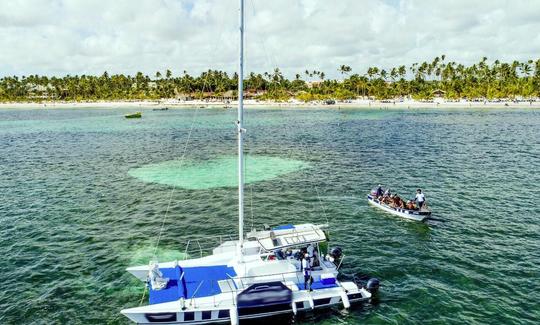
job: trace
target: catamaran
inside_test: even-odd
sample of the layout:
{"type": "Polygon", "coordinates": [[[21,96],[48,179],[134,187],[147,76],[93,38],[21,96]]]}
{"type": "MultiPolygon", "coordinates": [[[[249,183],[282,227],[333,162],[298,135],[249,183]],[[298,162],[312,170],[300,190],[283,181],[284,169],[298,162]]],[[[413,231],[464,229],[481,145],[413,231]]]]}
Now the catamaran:
{"type": "Polygon", "coordinates": [[[357,281],[342,281],[338,279],[339,269],[344,258],[341,249],[335,248],[324,254],[323,249],[328,246],[327,224],[289,224],[273,227],[266,226],[261,230],[252,230],[244,236],[244,173],[243,140],[246,131],[243,126],[243,65],[244,43],[244,1],[240,0],[240,30],[238,94],[238,117],[236,123],[238,154],[238,239],[224,241],[212,250],[210,255],[187,259],[164,262],[151,261],[148,265],[130,267],[126,270],[148,285],[149,305],[125,309],[120,312],[131,320],[141,324],[185,324],[228,323],[237,325],[240,320],[268,317],[280,314],[295,314],[299,312],[339,305],[348,308],[355,303],[369,300],[379,287],[379,281],[374,278],[364,283],[357,281]]]}

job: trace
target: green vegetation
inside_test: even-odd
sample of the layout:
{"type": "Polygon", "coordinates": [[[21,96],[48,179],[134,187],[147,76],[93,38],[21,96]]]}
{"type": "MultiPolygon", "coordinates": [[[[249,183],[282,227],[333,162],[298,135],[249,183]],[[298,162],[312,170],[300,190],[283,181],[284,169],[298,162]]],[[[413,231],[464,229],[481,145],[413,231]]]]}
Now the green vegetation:
{"type": "MultiPolygon", "coordinates": [[[[497,60],[488,65],[486,57],[471,66],[445,61],[446,57],[442,55],[431,62],[414,63],[409,68],[403,65],[387,70],[371,66],[364,75],[354,73],[350,66],[342,65],[338,69],[343,79],[328,80],[324,72],[307,70],[291,80],[285,78],[279,69],[261,74],[251,73],[245,79],[246,97],[251,98],[279,100],[283,101],[293,98],[303,101],[363,98],[389,99],[403,97],[411,97],[415,99],[429,99],[436,95],[443,96],[449,99],[506,98],[506,99],[540,97],[540,59],[535,61],[503,63],[497,60]]],[[[99,76],[66,76],[61,78],[32,75],[19,77],[9,76],[0,79],[0,101],[31,101],[54,100],[79,101],[94,100],[129,100],[175,98],[232,98],[236,97],[237,74],[230,76],[225,72],[209,70],[196,77],[190,76],[185,70],[180,77],[173,77],[172,71],[168,70],[163,74],[158,71],[153,79],[139,71],[135,76],[110,75],[106,72],[99,76]]]]}

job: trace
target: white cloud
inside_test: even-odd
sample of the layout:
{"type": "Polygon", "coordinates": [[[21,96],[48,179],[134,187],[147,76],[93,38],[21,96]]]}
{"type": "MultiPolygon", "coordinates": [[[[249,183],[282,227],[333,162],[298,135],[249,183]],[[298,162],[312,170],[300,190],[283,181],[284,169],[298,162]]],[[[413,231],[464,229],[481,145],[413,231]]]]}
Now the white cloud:
{"type": "MultiPolygon", "coordinates": [[[[355,72],[364,73],[369,65],[386,67],[428,60],[445,53],[448,59],[469,64],[486,57],[508,61],[515,60],[538,59],[540,51],[540,1],[476,0],[433,1],[429,0],[338,0],[334,1],[320,0],[246,0],[247,45],[246,56],[248,71],[269,71],[278,65],[289,77],[306,69],[324,71],[331,77],[338,76],[337,67],[342,64],[350,65],[355,72]]],[[[236,70],[238,7],[237,0],[3,0],[0,4],[0,75],[55,74],[99,74],[106,70],[112,73],[134,73],[139,70],[153,75],[155,71],[169,68],[177,74],[184,70],[194,74],[207,69],[236,70]]]]}

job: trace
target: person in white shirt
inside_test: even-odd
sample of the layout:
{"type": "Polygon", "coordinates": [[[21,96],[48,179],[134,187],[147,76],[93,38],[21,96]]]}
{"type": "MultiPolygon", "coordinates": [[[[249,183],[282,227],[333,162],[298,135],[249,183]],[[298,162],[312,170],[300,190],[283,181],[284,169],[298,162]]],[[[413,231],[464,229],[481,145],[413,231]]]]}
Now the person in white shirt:
{"type": "Polygon", "coordinates": [[[419,210],[421,210],[425,202],[425,195],[423,194],[421,189],[417,189],[417,193],[415,199],[416,203],[417,202],[419,210]]]}
{"type": "Polygon", "coordinates": [[[310,258],[312,258],[314,253],[314,248],[313,244],[310,243],[307,247],[307,252],[310,258]]]}
{"type": "Polygon", "coordinates": [[[307,290],[312,291],[311,286],[312,281],[311,272],[311,265],[309,260],[310,260],[308,253],[307,252],[301,262],[302,269],[304,274],[304,288],[307,290]]]}

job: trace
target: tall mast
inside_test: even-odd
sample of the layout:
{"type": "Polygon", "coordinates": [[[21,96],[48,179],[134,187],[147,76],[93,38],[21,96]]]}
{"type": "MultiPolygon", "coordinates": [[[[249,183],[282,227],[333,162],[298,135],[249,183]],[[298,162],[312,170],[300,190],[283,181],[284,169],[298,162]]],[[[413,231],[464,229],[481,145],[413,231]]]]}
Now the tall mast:
{"type": "Polygon", "coordinates": [[[238,255],[241,261],[242,257],[242,253],[244,236],[243,232],[244,214],[244,172],[243,149],[243,135],[245,131],[243,128],[243,69],[244,35],[244,0],[240,0],[239,17],[240,40],[239,51],[239,60],[238,83],[238,115],[237,122],[238,144],[238,181],[239,225],[239,236],[238,255]]]}

